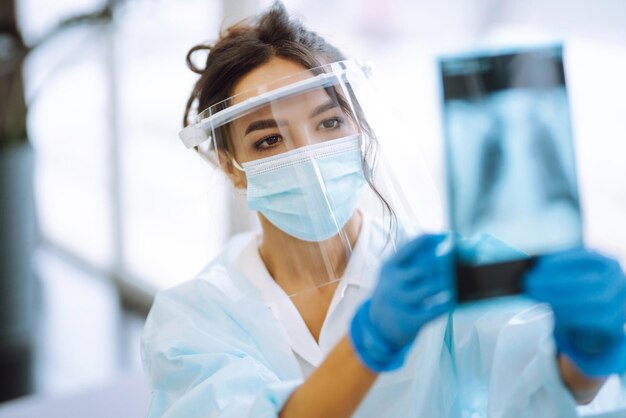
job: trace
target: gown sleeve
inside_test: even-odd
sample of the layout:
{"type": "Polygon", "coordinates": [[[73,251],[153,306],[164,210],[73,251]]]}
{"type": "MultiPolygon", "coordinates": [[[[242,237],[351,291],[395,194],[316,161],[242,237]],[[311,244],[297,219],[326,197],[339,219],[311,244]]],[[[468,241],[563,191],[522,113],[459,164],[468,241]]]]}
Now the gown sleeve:
{"type": "MultiPolygon", "coordinates": [[[[488,301],[459,308],[454,315],[454,342],[455,362],[453,372],[457,384],[461,407],[467,416],[487,416],[491,418],[517,418],[598,416],[598,412],[615,412],[626,418],[626,393],[624,377],[612,376],[590,405],[578,406],[570,392],[563,384],[557,364],[556,348],[552,336],[553,316],[547,305],[538,304],[520,297],[488,301]]],[[[515,257],[517,251],[486,233],[464,241],[462,246],[471,260],[482,262],[492,262],[515,257]]]]}
{"type": "Polygon", "coordinates": [[[142,337],[141,352],[145,372],[152,387],[152,399],[147,418],[199,418],[218,417],[223,418],[276,417],[293,390],[302,383],[302,379],[294,375],[287,379],[279,377],[259,348],[261,342],[237,320],[238,312],[229,312],[224,309],[225,304],[211,297],[210,286],[201,280],[195,280],[180,286],[160,292],[157,296],[147,320],[142,337]]]}
{"type": "Polygon", "coordinates": [[[471,388],[483,388],[488,395],[483,404],[489,418],[532,418],[547,417],[574,418],[581,416],[605,417],[604,413],[609,413],[608,417],[626,416],[624,393],[619,377],[613,375],[592,402],[585,406],[578,406],[570,392],[563,384],[557,364],[557,352],[552,336],[553,318],[550,309],[545,305],[520,301],[520,303],[493,307],[488,314],[482,315],[474,322],[472,330],[463,341],[459,341],[459,359],[464,369],[473,371],[461,377],[461,384],[470,392],[465,394],[465,405],[471,407],[472,400],[480,400],[481,395],[477,395],[471,388]]]}
{"type": "Polygon", "coordinates": [[[461,306],[454,314],[454,336],[453,340],[454,360],[453,372],[457,384],[461,408],[467,417],[504,418],[576,417],[576,405],[572,397],[560,381],[554,355],[554,349],[550,342],[550,319],[548,310],[531,302],[519,301],[513,302],[509,299],[504,301],[492,300],[473,305],[461,306]]]}

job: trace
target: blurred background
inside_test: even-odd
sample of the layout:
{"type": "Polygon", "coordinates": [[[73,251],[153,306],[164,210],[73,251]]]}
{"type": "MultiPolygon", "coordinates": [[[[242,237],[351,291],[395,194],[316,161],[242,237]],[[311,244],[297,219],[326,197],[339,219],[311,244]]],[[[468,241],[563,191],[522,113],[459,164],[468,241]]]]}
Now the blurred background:
{"type": "MultiPolygon", "coordinates": [[[[235,200],[225,180],[177,140],[185,104],[196,77],[185,65],[184,57],[191,45],[215,39],[220,28],[269,7],[271,0],[0,0],[0,257],[0,417],[73,416],[142,416],[150,395],[142,377],[138,346],[141,328],[155,292],[193,277],[217,252],[228,236],[254,225],[241,201],[235,200]]],[[[394,165],[408,188],[416,158],[443,190],[439,88],[434,57],[440,53],[473,47],[559,40],[565,43],[566,72],[571,105],[586,244],[618,257],[626,266],[626,76],[626,3],[622,0],[342,0],[283,0],[288,9],[350,56],[374,63],[383,90],[399,116],[410,122],[407,137],[390,146],[394,165]]],[[[434,198],[422,203],[421,222],[429,229],[445,228],[446,220],[441,200],[434,198]]]]}

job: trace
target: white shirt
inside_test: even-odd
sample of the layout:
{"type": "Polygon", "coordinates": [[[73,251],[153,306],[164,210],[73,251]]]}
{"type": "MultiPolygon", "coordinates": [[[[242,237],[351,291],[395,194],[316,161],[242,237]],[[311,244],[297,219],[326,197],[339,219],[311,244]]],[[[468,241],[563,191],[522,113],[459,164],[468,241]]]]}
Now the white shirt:
{"type": "Polygon", "coordinates": [[[261,258],[258,250],[261,239],[260,231],[244,248],[235,263],[238,267],[260,291],[266,305],[271,309],[272,313],[285,329],[293,351],[305,376],[310,375],[321,363],[326,356],[346,333],[353,314],[360,303],[372,292],[379,261],[367,257],[370,244],[372,223],[364,218],[359,236],[343,275],[336,289],[321,329],[317,343],[292,301],[271,276],[261,258]]]}
{"type": "MultiPolygon", "coordinates": [[[[384,232],[381,226],[364,218],[361,233],[332,301],[317,344],[291,301],[269,275],[258,253],[259,237],[251,233],[234,237],[219,255],[195,279],[159,293],[148,317],[142,338],[142,359],[153,388],[153,398],[149,414],[150,418],[207,418],[276,417],[288,397],[323,360],[340,338],[348,332],[351,316],[358,305],[372,290],[384,251],[384,232]]],[[[410,350],[403,367],[395,371],[381,374],[356,411],[353,418],[408,417],[566,418],[578,416],[575,403],[561,382],[555,360],[550,311],[541,306],[522,299],[510,299],[504,302],[496,300],[458,307],[450,318],[441,317],[424,326],[410,350]]]]}

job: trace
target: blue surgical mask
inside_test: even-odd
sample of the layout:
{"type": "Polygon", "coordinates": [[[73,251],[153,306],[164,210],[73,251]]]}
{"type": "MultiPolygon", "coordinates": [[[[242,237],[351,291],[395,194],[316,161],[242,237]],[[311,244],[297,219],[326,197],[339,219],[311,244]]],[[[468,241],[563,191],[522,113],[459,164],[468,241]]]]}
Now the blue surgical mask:
{"type": "Polygon", "coordinates": [[[319,242],[330,238],[343,228],[354,212],[365,181],[362,171],[362,167],[359,134],[294,149],[288,152],[242,164],[247,178],[247,199],[250,209],[261,212],[272,224],[286,233],[302,240],[319,242]]]}

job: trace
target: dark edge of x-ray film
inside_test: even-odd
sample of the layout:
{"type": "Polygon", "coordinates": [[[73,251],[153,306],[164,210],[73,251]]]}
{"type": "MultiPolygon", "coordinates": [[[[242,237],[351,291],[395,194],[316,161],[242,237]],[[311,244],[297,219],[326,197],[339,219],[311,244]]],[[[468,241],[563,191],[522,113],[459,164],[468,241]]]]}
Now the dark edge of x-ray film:
{"type": "Polygon", "coordinates": [[[513,88],[540,89],[558,86],[565,86],[565,76],[563,67],[562,52],[562,46],[553,46],[555,47],[536,49],[519,53],[510,53],[494,56],[471,56],[443,59],[439,62],[444,85],[444,100],[464,98],[479,98],[497,91],[513,88]]]}
{"type": "Polygon", "coordinates": [[[483,265],[466,265],[457,262],[455,268],[457,283],[456,287],[457,299],[459,303],[483,299],[515,295],[522,293],[522,280],[523,276],[528,269],[532,268],[536,261],[536,257],[531,257],[526,259],[483,265]]]}
{"type": "MultiPolygon", "coordinates": [[[[566,94],[566,86],[561,44],[540,47],[501,51],[490,51],[444,57],[439,59],[439,69],[442,87],[447,154],[449,218],[452,231],[460,232],[455,218],[457,213],[454,188],[459,186],[453,182],[453,170],[451,166],[452,150],[447,102],[462,100],[482,113],[480,105],[505,91],[519,91],[534,94],[561,88],[566,94]]],[[[506,259],[488,262],[467,261],[462,258],[457,247],[456,256],[456,281],[457,300],[461,302],[519,294],[522,290],[522,279],[526,271],[535,264],[537,253],[510,257],[506,259]]],[[[580,211],[575,174],[568,190],[573,211],[580,216],[580,211]]],[[[561,128],[565,122],[569,133],[567,140],[571,145],[571,124],[567,107],[567,118],[549,121],[561,128]]],[[[557,178],[550,170],[552,164],[547,164],[548,173],[542,173],[557,178]]],[[[578,217],[578,232],[582,242],[582,228],[578,217]]],[[[532,136],[542,135],[539,128],[538,134],[533,131],[532,136]]],[[[538,227],[537,234],[541,235],[542,231],[538,227]]],[[[568,106],[567,98],[562,106],[568,106]]],[[[552,252],[549,247],[545,252],[552,252]]]]}

